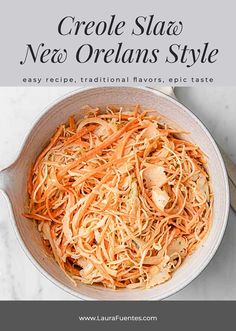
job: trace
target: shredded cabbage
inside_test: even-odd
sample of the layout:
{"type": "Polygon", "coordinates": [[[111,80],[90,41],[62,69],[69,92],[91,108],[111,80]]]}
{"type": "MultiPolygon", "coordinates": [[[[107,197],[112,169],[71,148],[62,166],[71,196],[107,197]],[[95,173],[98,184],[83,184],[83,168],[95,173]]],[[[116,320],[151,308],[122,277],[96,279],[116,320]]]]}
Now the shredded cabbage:
{"type": "Polygon", "coordinates": [[[169,280],[187,256],[193,252],[209,231],[212,217],[213,197],[204,154],[198,146],[182,138],[182,131],[171,128],[148,111],[143,110],[138,106],[128,108],[109,106],[103,109],[86,106],[87,116],[77,122],[74,116],[70,117],[68,123],[60,126],[48,145],[37,158],[31,170],[28,182],[29,203],[27,212],[23,216],[37,221],[45,246],[68,276],[75,282],[80,281],[87,284],[101,284],[106,287],[115,288],[132,288],[157,286],[169,280]]]}

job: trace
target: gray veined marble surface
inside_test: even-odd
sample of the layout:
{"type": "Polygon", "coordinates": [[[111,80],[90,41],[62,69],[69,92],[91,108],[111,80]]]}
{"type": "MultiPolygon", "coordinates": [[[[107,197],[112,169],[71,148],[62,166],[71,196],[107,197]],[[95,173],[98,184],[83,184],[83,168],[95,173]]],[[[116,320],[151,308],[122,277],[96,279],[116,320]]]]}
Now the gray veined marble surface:
{"type": "MultiPolygon", "coordinates": [[[[6,203],[4,199],[0,194],[0,300],[74,300],[75,298],[58,288],[38,272],[23,252],[14,234],[10,221],[6,203]]],[[[39,115],[44,107],[58,97],[74,89],[75,88],[0,88],[0,169],[10,164],[15,158],[25,135],[30,128],[32,123],[39,115]]],[[[198,116],[206,125],[215,139],[236,163],[236,87],[218,87],[216,88],[177,88],[176,93],[178,98],[198,116]]],[[[201,275],[183,290],[168,299],[172,300],[236,300],[236,214],[230,209],[229,222],[222,243],[213,259],[201,275]]]]}

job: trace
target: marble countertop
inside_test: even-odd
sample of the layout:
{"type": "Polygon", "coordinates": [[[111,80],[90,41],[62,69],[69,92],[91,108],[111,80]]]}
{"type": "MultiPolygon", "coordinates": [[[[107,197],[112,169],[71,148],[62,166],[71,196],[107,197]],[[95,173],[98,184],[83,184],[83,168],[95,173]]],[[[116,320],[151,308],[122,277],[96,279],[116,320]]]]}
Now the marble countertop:
{"type": "MultiPolygon", "coordinates": [[[[0,193],[0,300],[74,300],[75,298],[57,287],[39,273],[23,252],[15,236],[11,225],[6,202],[0,193]]],[[[15,158],[25,135],[29,130],[33,121],[38,117],[44,107],[57,98],[74,89],[74,88],[5,88],[0,88],[0,169],[9,165],[15,158]]],[[[187,106],[205,123],[215,139],[236,163],[236,143],[235,134],[236,112],[236,87],[202,88],[177,88],[176,93],[179,99],[187,106]]],[[[229,222],[222,243],[216,254],[210,263],[200,276],[180,292],[169,298],[169,300],[236,300],[236,214],[230,209],[229,222]]]]}

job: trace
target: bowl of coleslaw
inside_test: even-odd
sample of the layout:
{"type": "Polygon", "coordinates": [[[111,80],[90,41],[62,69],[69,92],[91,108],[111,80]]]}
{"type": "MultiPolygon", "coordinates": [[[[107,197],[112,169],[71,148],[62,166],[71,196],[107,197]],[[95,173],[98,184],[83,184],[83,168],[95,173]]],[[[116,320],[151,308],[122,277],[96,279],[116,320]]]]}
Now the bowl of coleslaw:
{"type": "Polygon", "coordinates": [[[54,283],[71,294],[86,300],[161,300],[177,292],[191,282],[207,265],[219,246],[226,226],[229,207],[229,195],[226,171],[219,150],[207,129],[187,108],[173,98],[158,91],[141,87],[100,87],[80,89],[65,96],[48,107],[32,128],[16,161],[0,174],[0,186],[9,203],[13,225],[20,243],[31,260],[42,273],[54,283]]]}

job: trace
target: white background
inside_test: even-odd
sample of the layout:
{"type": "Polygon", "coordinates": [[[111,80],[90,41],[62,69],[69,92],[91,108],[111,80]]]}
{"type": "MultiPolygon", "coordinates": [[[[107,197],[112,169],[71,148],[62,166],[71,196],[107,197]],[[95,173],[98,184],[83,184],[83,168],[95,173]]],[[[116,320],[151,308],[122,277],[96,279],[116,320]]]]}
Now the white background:
{"type": "MultiPolygon", "coordinates": [[[[25,255],[15,237],[4,198],[0,195],[0,300],[71,300],[76,299],[58,288],[38,272],[25,255]]],[[[33,122],[48,104],[74,88],[60,88],[0,88],[0,169],[10,164],[15,158],[25,135],[29,130],[33,122]]],[[[236,141],[235,137],[236,109],[236,87],[230,87],[224,88],[218,87],[216,88],[177,88],[176,93],[179,99],[195,113],[207,126],[215,139],[236,163],[236,141]]],[[[236,299],[236,214],[231,210],[228,224],[223,241],[214,258],[200,276],[184,289],[169,299],[184,300],[225,300],[236,299]]]]}

